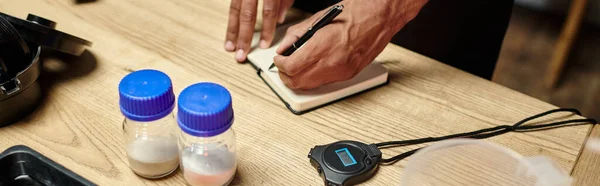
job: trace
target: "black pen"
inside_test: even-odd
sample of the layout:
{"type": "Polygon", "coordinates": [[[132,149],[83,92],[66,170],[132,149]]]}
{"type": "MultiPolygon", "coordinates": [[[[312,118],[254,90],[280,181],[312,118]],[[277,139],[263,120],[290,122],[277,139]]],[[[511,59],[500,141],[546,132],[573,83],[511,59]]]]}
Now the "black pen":
{"type": "MultiPolygon", "coordinates": [[[[290,47],[281,54],[284,56],[288,56],[292,54],[314,35],[318,30],[322,28],[328,24],[336,17],[341,13],[344,6],[342,5],[335,5],[327,12],[317,21],[312,26],[308,28],[307,32],[303,35],[290,47]]],[[[269,70],[275,67],[274,62],[269,68],[269,70]]]]}

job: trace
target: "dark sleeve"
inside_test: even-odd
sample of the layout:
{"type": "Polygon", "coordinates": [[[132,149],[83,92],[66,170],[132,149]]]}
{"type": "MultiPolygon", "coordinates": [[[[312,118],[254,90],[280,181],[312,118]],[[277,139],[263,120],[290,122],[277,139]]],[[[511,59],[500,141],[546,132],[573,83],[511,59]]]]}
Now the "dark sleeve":
{"type": "MultiPolygon", "coordinates": [[[[514,0],[496,0],[492,1],[472,0],[430,0],[423,8],[415,19],[410,22],[394,36],[391,42],[421,54],[453,66],[486,79],[491,79],[510,18],[514,0]]],[[[314,13],[340,1],[334,0],[296,0],[294,6],[305,11],[314,13]]]]}
{"type": "Polygon", "coordinates": [[[492,1],[470,0],[430,0],[423,8],[416,18],[410,22],[400,31],[394,37],[392,42],[403,47],[471,73],[486,79],[491,79],[508,25],[512,10],[513,0],[496,0],[492,1]]]}
{"type": "Polygon", "coordinates": [[[294,3],[293,7],[297,8],[306,12],[313,13],[315,13],[326,8],[335,4],[341,1],[342,0],[295,0],[294,3]]]}

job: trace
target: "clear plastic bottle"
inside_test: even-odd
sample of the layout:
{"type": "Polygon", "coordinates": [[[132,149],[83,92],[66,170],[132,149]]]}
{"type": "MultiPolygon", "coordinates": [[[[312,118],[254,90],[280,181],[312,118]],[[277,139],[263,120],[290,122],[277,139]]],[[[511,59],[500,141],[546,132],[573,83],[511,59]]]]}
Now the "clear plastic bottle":
{"type": "Polygon", "coordinates": [[[179,164],[176,127],[176,119],[172,113],[175,103],[175,96],[172,89],[172,84],[170,78],[165,74],[159,71],[153,70],[141,70],[132,73],[123,78],[119,84],[120,100],[120,108],[122,113],[125,117],[123,124],[125,143],[125,149],[127,154],[130,167],[134,172],[140,176],[147,178],[158,178],[166,176],[176,170],[179,164]]]}
{"type": "Polygon", "coordinates": [[[186,181],[189,185],[198,186],[215,186],[228,185],[234,177],[237,168],[236,155],[235,135],[233,129],[231,129],[234,119],[231,95],[225,88],[217,84],[211,83],[198,83],[183,90],[179,96],[178,101],[178,122],[181,132],[179,140],[179,146],[181,162],[180,166],[186,181]]]}

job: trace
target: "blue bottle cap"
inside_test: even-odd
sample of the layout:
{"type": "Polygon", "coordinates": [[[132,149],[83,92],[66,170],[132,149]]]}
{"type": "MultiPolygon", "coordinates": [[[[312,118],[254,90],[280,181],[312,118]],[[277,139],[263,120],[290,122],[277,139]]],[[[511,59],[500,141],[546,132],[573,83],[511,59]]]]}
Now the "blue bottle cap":
{"type": "Polygon", "coordinates": [[[129,74],[121,80],[119,85],[120,105],[120,109],[123,115],[127,118],[136,121],[153,121],[164,117],[171,113],[175,104],[175,96],[173,92],[171,79],[164,73],[156,70],[140,70],[129,74]]]}
{"type": "Polygon", "coordinates": [[[211,137],[222,133],[226,131],[231,127],[233,120],[232,98],[228,90],[222,86],[214,83],[199,83],[190,86],[183,90],[179,96],[178,101],[178,123],[181,130],[191,135],[201,137],[211,137]]]}

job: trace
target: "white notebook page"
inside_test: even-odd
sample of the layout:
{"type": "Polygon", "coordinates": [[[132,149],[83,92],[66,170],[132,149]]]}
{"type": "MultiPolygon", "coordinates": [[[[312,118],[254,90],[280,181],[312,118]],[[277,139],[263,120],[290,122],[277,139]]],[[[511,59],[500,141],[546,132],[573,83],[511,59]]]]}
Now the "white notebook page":
{"type": "MultiPolygon", "coordinates": [[[[289,105],[292,109],[299,112],[313,108],[339,99],[385,83],[388,77],[388,71],[380,63],[372,63],[366,67],[354,77],[350,80],[328,84],[311,90],[293,90],[288,88],[281,80],[278,74],[276,67],[270,70],[267,68],[273,63],[273,59],[277,54],[275,52],[279,45],[279,40],[271,48],[265,49],[255,48],[248,56],[248,60],[262,70],[262,76],[267,82],[289,105]]],[[[286,28],[278,28],[276,34],[281,34],[285,33],[286,28]]],[[[260,34],[255,32],[254,40],[258,40],[260,34]]],[[[257,41],[252,42],[256,46],[257,41]]]]}

